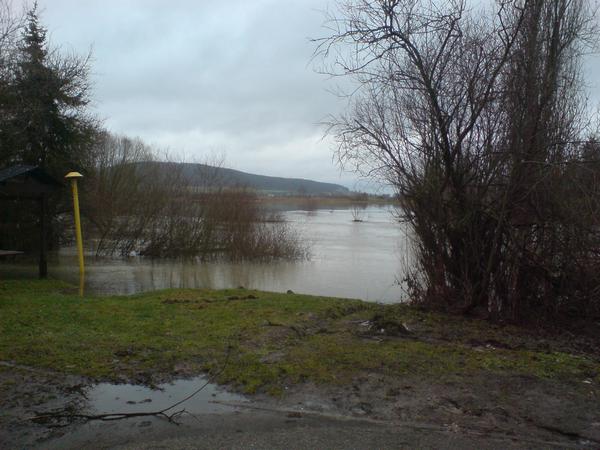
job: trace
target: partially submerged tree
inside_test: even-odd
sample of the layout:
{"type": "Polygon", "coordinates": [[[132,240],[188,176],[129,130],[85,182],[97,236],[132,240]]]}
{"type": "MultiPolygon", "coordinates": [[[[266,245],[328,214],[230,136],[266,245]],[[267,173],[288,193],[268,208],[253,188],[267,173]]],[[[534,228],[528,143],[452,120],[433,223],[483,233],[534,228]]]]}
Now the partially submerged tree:
{"type": "Polygon", "coordinates": [[[85,184],[84,214],[90,221],[97,236],[95,248],[98,255],[123,255],[138,254],[154,257],[198,257],[204,259],[223,257],[230,259],[264,259],[279,258],[298,259],[306,256],[306,248],[285,222],[265,223],[267,214],[261,207],[254,193],[246,189],[226,187],[219,170],[221,162],[215,160],[208,164],[191,165],[185,170],[186,165],[157,160],[156,151],[139,140],[103,133],[93,149],[94,161],[85,184]]]}
{"type": "Polygon", "coordinates": [[[599,189],[595,177],[587,178],[585,191],[576,187],[582,182],[574,168],[583,165],[583,149],[593,153],[598,147],[585,146],[580,57],[596,30],[586,0],[512,0],[496,2],[494,10],[467,8],[465,1],[385,0],[357,0],[343,3],[337,14],[330,17],[332,36],[321,41],[318,52],[333,63],[327,72],[352,78],[357,84],[349,112],[329,123],[338,143],[337,154],[341,163],[358,169],[363,174],[384,178],[394,186],[402,199],[404,218],[411,224],[416,238],[416,254],[419,266],[409,283],[417,300],[464,312],[483,311],[498,319],[524,319],[540,312],[551,313],[571,308],[584,313],[600,306],[593,293],[600,287],[597,226],[599,189]]]}

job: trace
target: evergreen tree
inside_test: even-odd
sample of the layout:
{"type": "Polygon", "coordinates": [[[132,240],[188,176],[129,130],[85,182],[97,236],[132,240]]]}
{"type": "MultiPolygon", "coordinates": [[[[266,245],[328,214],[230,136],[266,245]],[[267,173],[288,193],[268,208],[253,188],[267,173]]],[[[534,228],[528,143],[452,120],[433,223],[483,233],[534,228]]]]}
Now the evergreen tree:
{"type": "MultiPolygon", "coordinates": [[[[27,164],[41,167],[60,180],[68,171],[75,170],[86,172],[91,165],[88,161],[98,128],[94,119],[87,111],[90,89],[88,78],[90,58],[67,54],[49,46],[46,29],[40,24],[36,4],[27,14],[20,29],[21,33],[14,44],[4,46],[0,61],[0,168],[16,164],[27,164]]],[[[0,207],[0,247],[26,249],[37,248],[39,235],[35,225],[38,219],[37,205],[27,202],[4,201],[0,207]]],[[[61,228],[54,226],[54,220],[69,201],[67,189],[47,199],[46,222],[49,226],[47,240],[50,245],[56,245],[61,228]]]]}
{"type": "Polygon", "coordinates": [[[62,177],[66,171],[75,169],[84,170],[86,157],[91,139],[95,136],[95,122],[86,110],[89,100],[89,58],[81,58],[69,55],[62,55],[57,51],[48,49],[47,30],[40,24],[36,4],[27,14],[21,41],[18,47],[14,72],[5,101],[5,108],[10,112],[4,119],[5,123],[0,131],[1,149],[5,157],[11,155],[12,162],[18,162],[42,167],[58,177],[62,177]]]}

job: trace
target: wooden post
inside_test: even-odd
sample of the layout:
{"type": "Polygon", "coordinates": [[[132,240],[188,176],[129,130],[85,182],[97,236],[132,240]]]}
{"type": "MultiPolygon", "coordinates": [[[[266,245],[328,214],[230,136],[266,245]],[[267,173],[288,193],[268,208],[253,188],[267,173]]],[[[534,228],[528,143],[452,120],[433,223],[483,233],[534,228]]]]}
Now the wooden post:
{"type": "Polygon", "coordinates": [[[42,194],[39,200],[40,204],[40,243],[39,266],[39,279],[47,278],[47,268],[46,245],[46,195],[42,194]]]}

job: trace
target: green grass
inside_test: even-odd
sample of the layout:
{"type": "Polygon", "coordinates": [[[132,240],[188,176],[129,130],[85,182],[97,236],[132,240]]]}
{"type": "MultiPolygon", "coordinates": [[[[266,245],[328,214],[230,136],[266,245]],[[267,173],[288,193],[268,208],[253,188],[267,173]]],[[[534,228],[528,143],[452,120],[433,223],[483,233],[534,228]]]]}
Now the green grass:
{"type": "Polygon", "coordinates": [[[534,339],[517,329],[493,327],[484,322],[424,312],[408,306],[385,306],[353,300],[242,290],[166,290],[130,296],[92,297],[79,298],[73,286],[57,281],[0,281],[0,360],[100,379],[117,380],[126,378],[141,381],[176,375],[218,371],[229,352],[229,361],[218,381],[233,384],[247,392],[262,390],[275,394],[282,392],[284,386],[295,382],[347,383],[360,373],[375,372],[393,375],[413,374],[425,377],[442,377],[492,373],[515,374],[556,379],[580,380],[584,378],[600,378],[600,364],[591,357],[547,349],[536,349],[534,339]],[[410,337],[374,339],[365,337],[358,324],[377,313],[406,324],[414,331],[410,337]],[[511,346],[517,342],[515,349],[489,348],[470,344],[474,339],[499,341],[511,346]]]}

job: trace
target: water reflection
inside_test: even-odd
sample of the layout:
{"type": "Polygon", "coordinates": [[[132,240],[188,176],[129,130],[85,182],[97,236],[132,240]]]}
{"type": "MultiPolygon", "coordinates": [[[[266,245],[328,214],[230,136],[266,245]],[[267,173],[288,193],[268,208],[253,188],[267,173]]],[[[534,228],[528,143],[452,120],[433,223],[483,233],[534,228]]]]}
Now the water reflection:
{"type": "Polygon", "coordinates": [[[96,414],[149,412],[161,410],[169,407],[187,397],[206,384],[202,390],[188,400],[179,407],[168,412],[172,413],[182,409],[194,414],[201,414],[229,412],[236,409],[224,403],[242,403],[248,400],[243,396],[227,392],[212,383],[205,384],[207,379],[201,376],[190,379],[178,380],[158,386],[158,389],[152,389],[139,385],[102,383],[94,385],[86,390],[86,398],[89,409],[96,414]]]}
{"type": "MultiPolygon", "coordinates": [[[[362,213],[364,222],[353,222],[351,210],[333,210],[293,211],[284,213],[284,217],[293,224],[310,243],[312,255],[310,261],[261,263],[245,262],[241,263],[158,260],[151,260],[137,257],[125,259],[87,258],[86,292],[100,294],[127,294],[163,288],[225,288],[242,286],[255,289],[285,292],[289,289],[299,293],[352,298],[383,302],[395,302],[401,300],[402,290],[396,281],[408,263],[407,238],[401,225],[395,221],[390,208],[368,207],[362,213]]],[[[65,249],[59,253],[57,262],[50,267],[50,275],[73,282],[77,282],[77,262],[73,249],[65,249]]]]}

